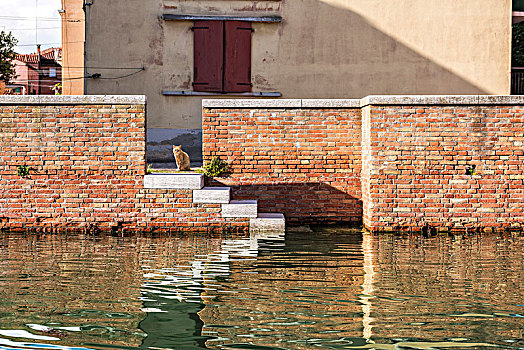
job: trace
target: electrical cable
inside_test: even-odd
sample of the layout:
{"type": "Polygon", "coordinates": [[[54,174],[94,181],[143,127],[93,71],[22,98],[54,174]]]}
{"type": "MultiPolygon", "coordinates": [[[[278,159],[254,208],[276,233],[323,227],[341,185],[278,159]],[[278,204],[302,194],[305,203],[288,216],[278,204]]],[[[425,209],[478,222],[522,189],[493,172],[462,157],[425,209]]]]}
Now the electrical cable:
{"type": "MultiPolygon", "coordinates": [[[[142,67],[98,67],[94,66],[90,67],[62,66],[56,68],[62,68],[62,69],[66,68],[70,70],[72,69],[70,68],[74,68],[73,70],[81,71],[85,68],[86,69],[100,69],[119,70],[142,70],[146,68],[142,67]]],[[[20,67],[26,66],[24,65],[17,65],[20,67]]]]}
{"type": "MultiPolygon", "coordinates": [[[[27,20],[34,21],[35,19],[36,18],[40,21],[60,21],[63,19],[59,17],[58,18],[54,17],[32,17],[14,16],[6,16],[0,15],[0,20],[16,20],[18,21],[23,20],[27,20]]],[[[85,19],[83,18],[74,18],[69,17],[66,21],[85,21],[85,19]]]]}
{"type": "MultiPolygon", "coordinates": [[[[129,74],[124,75],[116,77],[102,77],[94,78],[93,75],[84,76],[80,77],[66,78],[61,78],[61,80],[70,81],[68,80],[87,79],[95,79],[108,80],[112,80],[124,78],[135,75],[146,69],[142,68],[138,70],[129,74]]],[[[42,80],[34,79],[21,79],[19,80],[13,80],[13,82],[31,82],[29,81],[35,82],[39,82],[42,80]]]]}
{"type": "Polygon", "coordinates": [[[98,67],[94,66],[90,67],[70,66],[62,66],[62,68],[73,68],[98,69],[113,69],[132,70],[130,69],[137,70],[143,70],[146,68],[142,67],[98,67]]]}
{"type": "MultiPolygon", "coordinates": [[[[135,72],[128,74],[117,77],[106,77],[108,78],[102,77],[96,79],[108,80],[111,80],[124,78],[140,73],[140,72],[145,70],[145,68],[141,68],[141,69],[135,72]]],[[[90,76],[89,76],[85,78],[90,78],[90,76]]]]}
{"type": "MultiPolygon", "coordinates": [[[[30,30],[35,30],[35,28],[13,28],[11,29],[6,29],[3,31],[13,31],[30,30]]],[[[62,27],[40,27],[39,30],[55,29],[59,29],[62,27]]]]}
{"type": "MultiPolygon", "coordinates": [[[[56,45],[61,45],[65,43],[78,43],[82,42],[83,43],[85,41],[71,41],[69,42],[64,42],[46,43],[42,43],[38,45],[56,45]]],[[[35,44],[18,44],[17,47],[28,46],[35,46],[35,44]]]]}

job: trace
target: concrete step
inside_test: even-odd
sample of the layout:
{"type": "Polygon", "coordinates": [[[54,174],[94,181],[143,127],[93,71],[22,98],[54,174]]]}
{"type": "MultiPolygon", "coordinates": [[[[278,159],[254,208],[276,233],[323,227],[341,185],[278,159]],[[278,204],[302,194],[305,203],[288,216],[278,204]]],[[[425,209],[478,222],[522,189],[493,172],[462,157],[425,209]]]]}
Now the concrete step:
{"type": "Polygon", "coordinates": [[[249,228],[250,233],[285,233],[285,218],[283,214],[279,213],[259,213],[256,218],[251,218],[249,228]]]}
{"type": "Polygon", "coordinates": [[[167,174],[159,173],[157,174],[149,174],[144,176],[144,188],[149,189],[202,189],[204,185],[204,175],[196,173],[179,173],[167,174]]]}
{"type": "Polygon", "coordinates": [[[222,204],[222,217],[239,217],[256,218],[258,213],[257,206],[257,200],[232,200],[227,204],[222,204]]]}
{"type": "Polygon", "coordinates": [[[199,190],[193,190],[193,203],[222,203],[226,204],[230,202],[230,187],[205,187],[199,190]]]}

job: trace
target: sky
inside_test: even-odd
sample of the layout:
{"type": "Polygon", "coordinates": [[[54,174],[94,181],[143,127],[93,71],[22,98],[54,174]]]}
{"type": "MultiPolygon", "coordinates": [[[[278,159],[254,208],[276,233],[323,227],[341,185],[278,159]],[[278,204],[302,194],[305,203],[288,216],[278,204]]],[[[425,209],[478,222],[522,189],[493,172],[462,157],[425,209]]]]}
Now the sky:
{"type": "Polygon", "coordinates": [[[41,44],[42,49],[61,46],[61,41],[60,16],[57,10],[61,9],[61,0],[0,0],[0,30],[9,31],[19,40],[18,45],[15,49],[17,53],[29,53],[36,52],[36,45],[37,41],[41,44]],[[38,22],[36,17],[38,12],[38,22]]]}

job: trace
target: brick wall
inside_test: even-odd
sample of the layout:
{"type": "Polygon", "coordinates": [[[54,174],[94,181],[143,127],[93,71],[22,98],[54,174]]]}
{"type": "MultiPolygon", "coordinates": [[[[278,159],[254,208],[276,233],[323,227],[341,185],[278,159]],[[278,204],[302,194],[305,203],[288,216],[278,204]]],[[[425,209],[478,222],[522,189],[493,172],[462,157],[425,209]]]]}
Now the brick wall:
{"type": "Polygon", "coordinates": [[[363,109],[363,170],[362,174],[364,209],[363,219],[364,225],[372,230],[420,230],[436,228],[441,229],[519,228],[524,224],[524,108],[520,97],[506,98],[458,97],[445,101],[434,101],[428,98],[407,98],[402,101],[376,101],[390,104],[374,105],[372,100],[363,109]]]}
{"type": "MultiPolygon", "coordinates": [[[[362,221],[372,231],[402,229],[521,228],[524,220],[524,98],[507,96],[431,97],[375,97],[357,100],[204,100],[203,119],[203,154],[206,161],[217,155],[233,164],[231,177],[212,179],[209,184],[233,186],[232,199],[259,199],[259,212],[283,212],[288,223],[354,223],[362,221]]],[[[0,102],[0,229],[86,229],[207,231],[244,230],[248,225],[248,219],[225,219],[220,216],[220,204],[193,204],[191,190],[144,189],[145,161],[145,97],[90,96],[34,97],[3,96],[0,102]],[[18,175],[18,166],[27,166],[31,173],[26,178],[18,175]]]]}
{"type": "Polygon", "coordinates": [[[372,96],[359,100],[299,100],[270,100],[253,102],[248,100],[208,100],[203,102],[203,154],[206,161],[217,155],[233,165],[232,176],[217,180],[233,187],[235,197],[257,198],[264,211],[283,211],[289,223],[325,223],[362,221],[371,231],[442,229],[518,228],[524,224],[524,108],[524,98],[515,96],[372,96]]]}
{"type": "Polygon", "coordinates": [[[223,184],[232,187],[232,196],[237,199],[258,199],[260,212],[283,212],[289,224],[307,223],[359,223],[362,218],[361,186],[360,181],[361,157],[361,116],[357,100],[346,100],[335,108],[331,103],[310,101],[309,105],[303,107],[302,100],[243,100],[204,101],[203,120],[203,157],[205,162],[216,156],[228,161],[232,166],[231,177],[215,179],[214,185],[223,184]]]}
{"type": "Polygon", "coordinates": [[[90,96],[28,97],[6,96],[0,100],[0,229],[21,230],[37,229],[42,230],[75,229],[96,230],[100,229],[196,231],[245,229],[248,224],[247,219],[223,219],[220,215],[220,204],[192,204],[192,190],[177,190],[143,189],[143,179],[145,172],[145,97],[108,96],[104,97],[90,96]],[[18,166],[28,166],[31,175],[25,177],[18,176],[18,166]]]}

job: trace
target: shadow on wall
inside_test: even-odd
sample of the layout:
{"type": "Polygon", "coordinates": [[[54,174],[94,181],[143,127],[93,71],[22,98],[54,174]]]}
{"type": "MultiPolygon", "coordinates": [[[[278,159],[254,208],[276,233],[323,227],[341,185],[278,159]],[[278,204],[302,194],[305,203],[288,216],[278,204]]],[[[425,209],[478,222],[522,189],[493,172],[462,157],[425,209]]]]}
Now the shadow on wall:
{"type": "Polygon", "coordinates": [[[303,224],[360,224],[362,220],[362,201],[357,198],[324,183],[315,182],[299,183],[273,183],[246,185],[233,185],[225,181],[215,179],[210,181],[209,186],[231,186],[231,197],[235,200],[258,200],[258,210],[262,213],[284,213],[287,223],[292,225],[303,224]]]}
{"type": "Polygon", "coordinates": [[[202,130],[178,129],[147,129],[147,135],[146,156],[148,164],[153,164],[155,168],[177,168],[172,151],[172,145],[182,145],[182,149],[190,156],[191,166],[202,166],[202,130]]]}
{"type": "MultiPolygon", "coordinates": [[[[427,58],[378,29],[362,16],[347,9],[333,6],[318,0],[287,1],[283,7],[283,23],[276,25],[264,24],[261,30],[253,34],[253,56],[263,59],[264,63],[253,62],[254,91],[271,90],[282,91],[282,98],[360,98],[368,95],[393,94],[485,94],[490,92],[459,76],[447,68],[427,58]],[[256,77],[263,77],[270,85],[257,86],[256,77]],[[256,47],[257,35],[259,39],[267,41],[267,47],[256,47]]],[[[202,152],[200,130],[176,129],[148,129],[147,158],[148,163],[172,162],[161,167],[175,166],[169,149],[172,144],[181,144],[193,161],[199,162],[202,152]],[[184,133],[188,134],[180,139],[184,133]]],[[[471,65],[477,60],[485,62],[486,57],[473,57],[466,48],[459,48],[455,50],[462,53],[456,60],[456,66],[471,65]]],[[[438,44],[438,39],[451,31],[445,28],[442,36],[428,35],[438,44]]],[[[182,116],[175,113],[169,118],[180,121],[182,116]]],[[[410,25],[403,18],[399,18],[399,25],[410,25]]],[[[134,83],[130,91],[121,92],[137,93],[134,83]]],[[[183,101],[186,97],[170,97],[183,101]]],[[[188,98],[186,103],[195,103],[188,98]]],[[[160,86],[154,86],[156,92],[160,86]]]]}
{"type": "MultiPolygon", "coordinates": [[[[279,35],[278,46],[279,59],[274,62],[275,68],[267,67],[268,77],[275,69],[274,77],[280,81],[274,86],[283,92],[283,98],[356,98],[380,94],[485,94],[487,91],[462,78],[443,66],[425,57],[376,28],[363,17],[347,9],[332,6],[318,0],[287,1],[283,9],[283,21],[279,35]],[[288,50],[295,46],[297,50],[288,50]]],[[[457,48],[462,60],[456,65],[471,64],[476,58],[469,55],[466,49],[457,48]]],[[[399,25],[409,25],[403,18],[399,18],[399,25]]],[[[438,35],[430,35],[430,40],[440,40],[438,35]]]]}

